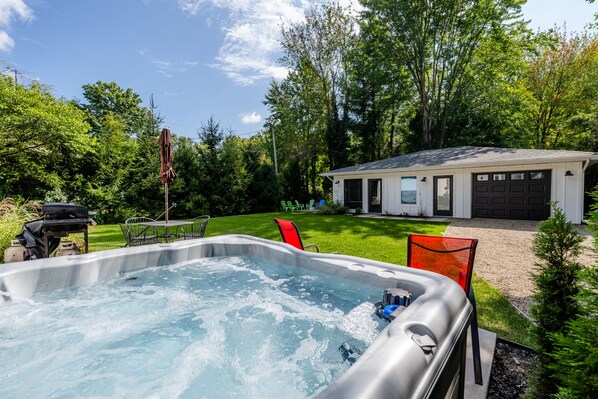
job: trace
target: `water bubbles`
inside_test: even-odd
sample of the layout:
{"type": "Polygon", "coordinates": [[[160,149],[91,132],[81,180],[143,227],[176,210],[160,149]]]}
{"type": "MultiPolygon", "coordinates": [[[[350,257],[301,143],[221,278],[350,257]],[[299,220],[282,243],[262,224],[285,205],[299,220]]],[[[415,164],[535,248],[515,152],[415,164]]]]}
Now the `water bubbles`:
{"type": "Polygon", "coordinates": [[[5,371],[0,376],[0,397],[97,396],[126,397],[214,397],[222,398],[283,397],[287,399],[314,395],[339,377],[350,365],[359,345],[340,352],[338,348],[345,342],[359,342],[365,349],[381,328],[372,316],[372,304],[380,295],[379,289],[309,271],[250,257],[210,258],[164,267],[154,267],[119,276],[92,286],[62,290],[39,295],[33,298],[8,302],[0,307],[0,361],[5,371]]]}

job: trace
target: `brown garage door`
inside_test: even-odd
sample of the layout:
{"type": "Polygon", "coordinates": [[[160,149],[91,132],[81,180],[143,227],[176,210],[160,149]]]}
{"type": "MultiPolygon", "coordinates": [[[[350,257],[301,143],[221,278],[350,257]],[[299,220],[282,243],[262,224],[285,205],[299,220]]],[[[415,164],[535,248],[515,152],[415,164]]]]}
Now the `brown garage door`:
{"type": "Polygon", "coordinates": [[[550,216],[550,208],[549,204],[551,187],[551,170],[540,170],[538,171],[503,172],[480,173],[473,174],[473,198],[472,211],[473,217],[486,218],[513,219],[544,220],[550,216]]]}

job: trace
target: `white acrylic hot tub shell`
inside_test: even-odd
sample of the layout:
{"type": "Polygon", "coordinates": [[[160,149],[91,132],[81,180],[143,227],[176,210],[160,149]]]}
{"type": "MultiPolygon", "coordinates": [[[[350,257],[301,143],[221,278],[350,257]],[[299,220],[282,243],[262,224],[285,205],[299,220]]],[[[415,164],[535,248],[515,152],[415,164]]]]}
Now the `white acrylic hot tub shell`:
{"type": "MultiPolygon", "coordinates": [[[[119,274],[150,267],[174,264],[198,258],[220,256],[253,256],[269,259],[293,266],[310,269],[380,287],[381,297],[384,288],[399,287],[409,290],[416,300],[383,330],[357,362],[339,379],[316,396],[320,398],[422,398],[435,396],[442,373],[457,356],[462,357],[464,338],[472,316],[472,308],[459,285],[443,276],[423,271],[355,257],[332,254],[321,254],[298,250],[286,244],[242,235],[228,235],[216,237],[106,251],[82,255],[61,257],[0,265],[0,303],[13,297],[27,297],[39,292],[92,283],[119,274]],[[437,346],[428,354],[412,339],[414,334],[429,336],[437,346]]],[[[449,394],[458,391],[458,380],[453,377],[449,394]]]]}

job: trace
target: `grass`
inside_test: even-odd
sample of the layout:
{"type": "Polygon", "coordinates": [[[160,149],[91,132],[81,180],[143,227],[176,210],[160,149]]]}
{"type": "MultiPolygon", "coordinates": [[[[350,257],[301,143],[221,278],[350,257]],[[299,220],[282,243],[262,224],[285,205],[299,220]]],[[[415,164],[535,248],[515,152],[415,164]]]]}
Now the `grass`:
{"type": "MultiPolygon", "coordinates": [[[[211,218],[206,231],[206,237],[227,234],[245,234],[273,240],[281,241],[278,229],[273,221],[274,217],[291,219],[298,225],[304,243],[316,243],[322,252],[334,252],[402,265],[406,264],[406,253],[407,235],[412,233],[434,235],[441,235],[448,224],[417,221],[360,218],[343,216],[328,216],[310,212],[300,212],[290,213],[279,212],[270,213],[211,218]]],[[[530,346],[532,344],[529,334],[530,322],[516,310],[500,292],[481,278],[474,275],[473,284],[476,295],[479,323],[480,327],[494,332],[504,338],[530,346]]],[[[103,225],[93,227],[90,233],[90,250],[95,251],[118,248],[124,246],[125,242],[118,225],[103,225]]]]}

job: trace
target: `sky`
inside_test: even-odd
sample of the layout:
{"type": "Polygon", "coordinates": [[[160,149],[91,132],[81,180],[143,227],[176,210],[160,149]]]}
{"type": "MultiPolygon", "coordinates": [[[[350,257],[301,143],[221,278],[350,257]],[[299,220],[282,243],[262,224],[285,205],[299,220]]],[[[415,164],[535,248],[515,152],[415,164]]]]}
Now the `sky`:
{"type": "MultiPolygon", "coordinates": [[[[277,61],[281,54],[279,45],[281,25],[301,22],[305,11],[322,0],[0,0],[0,66],[16,69],[22,81],[34,79],[50,87],[54,96],[82,100],[82,85],[99,81],[114,82],[139,94],[147,107],[151,94],[164,120],[163,127],[168,127],[176,134],[195,138],[201,125],[212,115],[224,127],[245,138],[260,130],[269,112],[263,101],[271,80],[284,78],[286,71],[277,61]]],[[[529,0],[523,8],[524,18],[531,20],[529,28],[542,30],[566,23],[568,31],[581,31],[598,10],[598,2],[590,4],[583,0],[529,0]]],[[[357,0],[340,0],[341,4],[358,8],[357,0]]]]}

